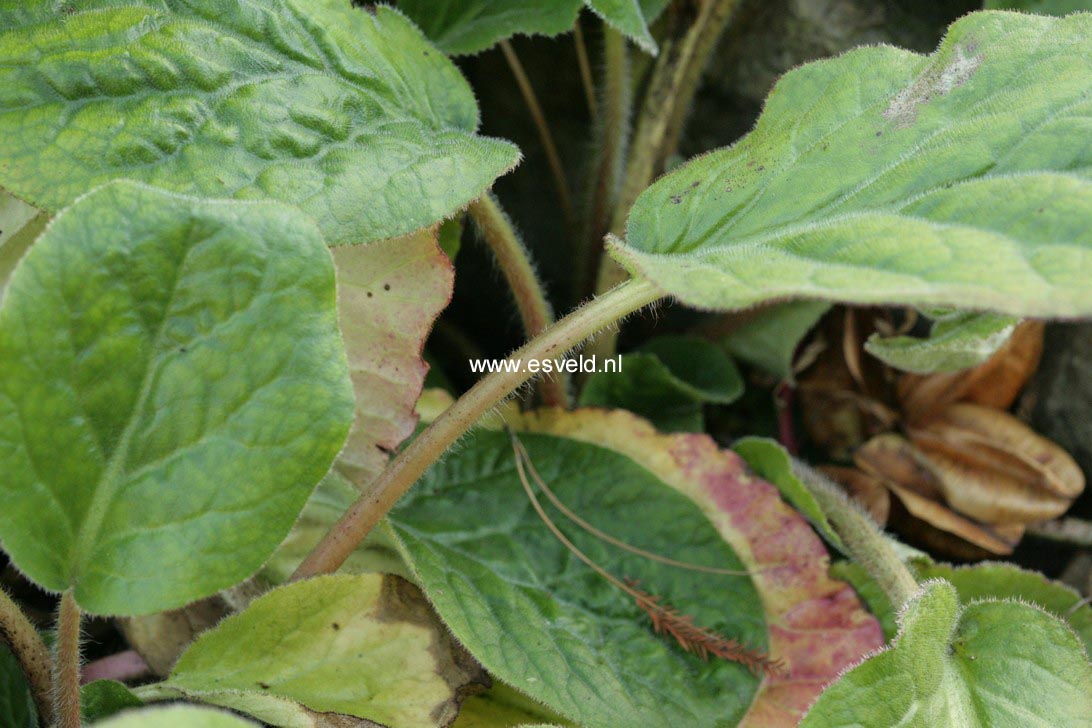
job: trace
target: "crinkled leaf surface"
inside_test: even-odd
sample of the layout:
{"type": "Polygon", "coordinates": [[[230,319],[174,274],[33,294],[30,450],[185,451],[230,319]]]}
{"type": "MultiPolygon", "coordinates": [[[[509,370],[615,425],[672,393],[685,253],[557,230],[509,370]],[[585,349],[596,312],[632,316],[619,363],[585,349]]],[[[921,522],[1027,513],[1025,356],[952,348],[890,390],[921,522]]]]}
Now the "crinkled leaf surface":
{"type": "Polygon", "coordinates": [[[862,610],[850,587],[826,578],[826,551],[805,522],[781,501],[772,485],[751,476],[738,458],[703,435],[661,435],[648,423],[625,411],[582,410],[575,413],[544,411],[527,415],[515,424],[537,470],[567,508],[614,538],[665,557],[708,567],[751,570],[750,576],[705,573],[667,565],[619,548],[576,526],[540,492],[538,497],[559,528],[582,550],[619,579],[630,578],[704,625],[786,662],[786,675],[759,680],[739,665],[721,661],[703,662],[652,632],[646,615],[625,595],[567,551],[535,514],[517,475],[511,441],[505,433],[480,430],[436,465],[391,513],[390,522],[423,589],[455,636],[498,678],[581,725],[725,725],[739,721],[762,726],[793,725],[824,684],[848,664],[881,644],[879,625],[862,610]]]}
{"type": "Polygon", "coordinates": [[[126,711],[94,724],[98,728],[249,728],[255,726],[253,722],[226,711],[187,705],[174,705],[165,707],[157,707],[126,711]]]}
{"type": "Polygon", "coordinates": [[[907,336],[883,337],[873,333],[863,345],[869,353],[897,369],[922,374],[957,371],[978,365],[991,357],[1008,340],[1019,321],[1016,317],[984,313],[954,312],[934,321],[928,336],[923,338],[907,336]]]}
{"type": "Polygon", "coordinates": [[[197,200],[122,181],[93,192],[57,216],[13,274],[0,311],[0,498],[0,539],[15,565],[47,590],[73,589],[83,610],[98,614],[140,614],[176,607],[235,584],[255,572],[284,537],[344,441],[351,417],[352,394],[337,324],[334,267],[317,227],[299,212],[279,204],[197,200]]]}
{"type": "Polygon", "coordinates": [[[722,338],[718,337],[720,343],[732,356],[756,366],[786,381],[794,381],[794,357],[800,343],[830,308],[829,303],[812,301],[794,301],[768,307],[755,313],[745,323],[722,338]]]}
{"type": "Polygon", "coordinates": [[[35,728],[37,721],[32,697],[19,663],[5,644],[0,644],[0,725],[16,728],[35,728]]]}
{"type": "Polygon", "coordinates": [[[80,690],[81,716],[84,723],[93,723],[127,709],[142,706],[143,702],[124,684],[115,680],[99,679],[82,686],[80,690]]]}
{"type": "Polygon", "coordinates": [[[351,715],[394,728],[434,727],[452,722],[465,686],[481,680],[480,669],[465,657],[433,614],[418,589],[398,577],[371,574],[323,576],[279,587],[254,601],[244,612],[233,616],[199,637],[183,654],[167,679],[157,690],[238,710],[277,726],[320,726],[322,714],[351,715]]]}
{"type": "Polygon", "coordinates": [[[1092,182],[1092,145],[1086,144],[1092,104],[1092,15],[1080,14],[1061,19],[999,12],[979,12],[955,22],[935,54],[926,57],[890,47],[863,48],[791,71],[777,84],[754,131],[733,147],[700,157],[660,180],[639,197],[630,214],[625,242],[612,241],[612,254],[626,267],[687,304],[700,308],[735,309],[770,300],[795,297],[866,303],[936,304],[1022,315],[1073,316],[1092,314],[1092,182]]]}
{"type": "Polygon", "coordinates": [[[345,447],[337,460],[337,469],[358,486],[365,486],[383,468],[389,456],[414,429],[418,421],[413,407],[420,396],[429,367],[422,358],[424,343],[438,314],[447,306],[453,292],[454,267],[437,245],[437,232],[434,228],[396,239],[380,241],[368,246],[345,246],[332,250],[337,271],[339,324],[344,338],[356,400],[355,420],[345,447]]]}
{"type": "Polygon", "coordinates": [[[1017,602],[981,601],[961,608],[955,587],[940,579],[927,582],[900,614],[900,634],[890,648],[857,666],[824,692],[801,723],[802,728],[834,726],[887,727],[894,725],[927,728],[939,726],[1085,726],[1092,711],[1092,670],[1079,640],[1060,620],[1035,607],[1017,602]]]}
{"type": "Polygon", "coordinates": [[[583,0],[452,0],[398,0],[397,7],[414,21],[435,44],[447,53],[456,55],[480,52],[513,35],[556,35],[572,29],[583,0]]]}
{"type": "Polygon", "coordinates": [[[705,340],[686,336],[664,336],[653,339],[636,352],[622,356],[618,372],[599,371],[588,378],[580,396],[581,405],[626,409],[648,419],[662,431],[701,431],[703,427],[703,407],[706,403],[729,404],[743,393],[743,381],[732,360],[719,348],[705,340]]]}
{"type": "Polygon", "coordinates": [[[844,553],[846,549],[841,539],[831,525],[822,509],[811,493],[794,472],[792,459],[786,450],[776,441],[765,438],[747,437],[733,443],[732,448],[758,475],[776,486],[784,499],[805,517],[826,540],[844,553]]]}
{"type": "Polygon", "coordinates": [[[124,176],[178,191],[212,197],[267,198],[296,204],[317,220],[329,244],[361,243],[404,234],[437,221],[468,203],[518,160],[518,151],[509,143],[475,136],[479,113],[471,90],[454,66],[425,40],[412,23],[391,8],[353,9],[348,0],[99,0],[70,4],[63,13],[47,0],[0,5],[0,183],[23,199],[52,213],[96,185],[124,176]]]}

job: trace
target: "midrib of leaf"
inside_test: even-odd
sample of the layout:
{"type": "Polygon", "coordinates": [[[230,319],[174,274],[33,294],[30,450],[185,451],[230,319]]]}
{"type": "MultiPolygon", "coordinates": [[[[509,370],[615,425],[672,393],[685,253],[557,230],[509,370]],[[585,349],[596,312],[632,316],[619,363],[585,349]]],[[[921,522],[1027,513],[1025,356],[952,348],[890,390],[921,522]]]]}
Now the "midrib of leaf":
{"type": "MultiPolygon", "coordinates": [[[[167,301],[159,320],[149,350],[149,359],[146,365],[138,394],[121,435],[92,494],[91,502],[79,527],[75,544],[76,562],[70,566],[69,583],[73,587],[77,586],[79,577],[85,571],[94,546],[97,542],[104,520],[112,505],[123,480],[123,469],[141,412],[151,392],[158,360],[161,353],[162,336],[166,323],[170,316],[183,272],[194,249],[211,237],[205,236],[198,240],[193,240],[186,248],[181,261],[177,265],[167,301]]],[[[186,240],[191,240],[196,221],[191,217],[184,234],[186,240]]]]}
{"type": "MultiPolygon", "coordinates": [[[[775,239],[786,235],[792,224],[780,226],[772,225],[736,240],[714,245],[709,244],[710,238],[723,236],[744,219],[761,200],[774,182],[790,175],[799,162],[832,136],[880,107],[890,103],[891,97],[886,94],[843,121],[787,160],[769,175],[751,197],[723,215],[688,246],[678,246],[678,241],[685,239],[689,228],[682,230],[676,239],[674,253],[687,253],[704,246],[709,249],[735,247],[739,241],[745,241],[763,230],[770,230],[765,239],[775,239]]],[[[1049,56],[1037,58],[1037,62],[1026,65],[1015,78],[1010,79],[998,90],[970,106],[967,111],[940,126],[905,153],[869,178],[817,210],[800,210],[797,218],[807,216],[812,219],[837,209],[902,165],[910,162],[938,137],[948,133],[960,125],[981,120],[977,115],[982,107],[992,105],[1000,96],[1017,91],[1026,91],[1026,85],[1014,87],[1041,64],[1050,61],[1081,42],[1082,38],[1075,38],[1049,56]]],[[[870,212],[900,209],[927,195],[949,187],[971,181],[1005,177],[986,173],[962,179],[953,184],[946,180],[909,198],[873,208],[870,212]]],[[[1085,96],[1061,108],[1050,111],[1031,128],[1026,128],[1023,135],[1003,155],[1012,155],[1038,128],[1089,102],[1089,97],[1085,96]]],[[[802,125],[807,116],[824,97],[821,93],[809,109],[794,119],[793,130],[802,125]]],[[[721,168],[720,173],[739,167],[747,157],[742,153],[731,160],[731,167],[721,168]]],[[[1051,170],[1026,170],[1006,174],[1064,174],[1051,170]]],[[[764,138],[776,138],[785,134],[774,127],[765,131],[764,138]]],[[[914,80],[931,67],[919,68],[926,57],[914,54],[920,63],[914,80]]],[[[1035,51],[1042,45],[1042,35],[1035,41],[1035,51]]],[[[994,161],[994,168],[1006,157],[1002,156],[994,161]]],[[[1012,31],[1004,37],[1016,35],[1012,31]]]]}

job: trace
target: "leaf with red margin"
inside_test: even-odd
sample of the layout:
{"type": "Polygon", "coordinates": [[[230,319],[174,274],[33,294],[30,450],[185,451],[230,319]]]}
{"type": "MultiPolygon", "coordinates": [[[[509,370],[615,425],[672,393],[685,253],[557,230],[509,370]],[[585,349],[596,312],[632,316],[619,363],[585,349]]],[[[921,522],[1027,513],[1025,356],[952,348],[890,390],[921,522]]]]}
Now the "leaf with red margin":
{"type": "Polygon", "coordinates": [[[562,529],[600,564],[619,577],[640,577],[641,585],[704,626],[768,652],[787,667],[785,675],[756,680],[734,665],[704,663],[654,634],[629,598],[564,551],[531,510],[514,469],[513,451],[504,434],[479,431],[436,466],[391,514],[390,522],[413,573],[453,633],[495,676],[582,725],[656,724],[715,725],[742,718],[742,726],[793,726],[827,683],[883,643],[880,625],[863,607],[851,587],[827,577],[829,555],[809,525],[779,497],[773,485],[750,474],[740,457],[701,434],[660,435],[649,423],[627,412],[587,409],[574,412],[543,410],[511,418],[538,471],[556,494],[583,518],[629,544],[686,562],[751,570],[751,577],[724,577],[663,566],[618,550],[578,529],[559,510],[550,511],[562,529]]]}
{"type": "Polygon", "coordinates": [[[364,245],[331,248],[337,269],[340,327],[344,337],[356,401],[355,418],[346,446],[337,460],[336,469],[359,488],[367,484],[383,469],[390,453],[413,432],[418,420],[413,408],[421,393],[429,367],[422,357],[424,344],[435,320],[451,300],[455,269],[438,245],[436,226],[402,237],[364,245]]]}

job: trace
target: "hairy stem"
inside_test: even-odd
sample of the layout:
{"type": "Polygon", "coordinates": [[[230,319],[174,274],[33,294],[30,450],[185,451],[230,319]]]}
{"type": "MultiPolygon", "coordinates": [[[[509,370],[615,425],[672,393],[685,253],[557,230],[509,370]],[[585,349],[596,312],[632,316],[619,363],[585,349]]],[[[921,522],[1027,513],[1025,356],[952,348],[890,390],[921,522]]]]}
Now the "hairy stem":
{"type": "Polygon", "coordinates": [[[515,51],[507,40],[502,40],[499,44],[523,97],[539,136],[552,174],[566,224],[571,227],[574,222],[574,213],[564,169],[548,124],[533,88],[515,51]]]}
{"type": "Polygon", "coordinates": [[[801,462],[794,460],[794,472],[816,500],[834,529],[845,544],[855,561],[863,567],[882,589],[894,607],[898,610],[917,590],[918,586],[915,579],[872,520],[846,496],[842,490],[819,473],[801,462]]]}
{"type": "MultiPolygon", "coordinates": [[[[527,339],[532,339],[554,322],[554,315],[527,251],[519,239],[511,223],[492,194],[487,193],[470,205],[469,212],[484,239],[492,251],[514,297],[527,339]]],[[[560,375],[545,377],[540,388],[544,403],[553,406],[567,406],[567,377],[560,375]]]]}
{"type": "MultiPolygon", "coordinates": [[[[663,41],[660,55],[654,68],[637,120],[621,186],[614,205],[609,230],[618,237],[624,237],[626,220],[632,205],[662,169],[665,162],[677,143],[683,122],[696,92],[700,78],[715,44],[739,0],[706,0],[701,6],[692,22],[663,41]]],[[[628,278],[626,271],[608,256],[600,256],[595,291],[609,290],[628,278]]],[[[617,344],[616,335],[601,337],[589,351],[602,358],[613,356],[617,344]]]]}
{"type": "Polygon", "coordinates": [[[357,546],[394,505],[439,457],[486,413],[534,375],[527,365],[532,360],[555,360],[595,333],[659,299],[663,294],[649,281],[635,280],[607,293],[572,312],[512,354],[508,359],[519,364],[513,371],[500,370],[489,374],[463,395],[403,450],[388,466],[367,491],[344,514],[306,558],[293,575],[293,580],[336,571],[357,546]]]}
{"type": "Polygon", "coordinates": [[[53,711],[59,728],[80,728],[81,721],[80,702],[80,610],[74,598],[72,589],[67,589],[61,598],[54,658],[53,689],[53,711]]]}
{"type": "Polygon", "coordinates": [[[51,723],[53,718],[51,697],[52,693],[52,682],[49,651],[35,628],[18,605],[4,590],[0,587],[0,642],[7,644],[26,677],[38,713],[40,724],[47,725],[51,723]]]}
{"type": "Polygon", "coordinates": [[[604,28],[604,58],[605,64],[599,122],[596,128],[596,148],[598,154],[593,172],[587,208],[588,217],[586,235],[582,242],[585,248],[581,257],[583,263],[578,290],[583,295],[595,288],[594,276],[602,256],[604,236],[609,230],[611,212],[617,196],[628,141],[630,103],[630,73],[628,52],[624,36],[608,27],[604,28]]]}
{"type": "Polygon", "coordinates": [[[588,53],[579,18],[574,25],[573,34],[575,48],[582,84],[585,94],[590,116],[593,121],[597,119],[598,113],[596,95],[588,53]]]}

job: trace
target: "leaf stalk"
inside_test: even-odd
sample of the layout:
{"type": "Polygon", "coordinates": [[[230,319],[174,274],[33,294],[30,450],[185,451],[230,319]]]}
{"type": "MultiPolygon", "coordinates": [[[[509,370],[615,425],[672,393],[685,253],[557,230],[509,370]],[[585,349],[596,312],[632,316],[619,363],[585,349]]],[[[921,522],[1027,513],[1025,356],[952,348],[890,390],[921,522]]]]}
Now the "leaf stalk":
{"type": "Polygon", "coordinates": [[[55,647],[53,682],[53,712],[59,728],[80,728],[81,722],[80,697],[80,628],[81,612],[74,598],[73,589],[68,589],[62,595],[58,617],[57,640],[55,647]]]}
{"type": "Polygon", "coordinates": [[[49,651],[38,632],[22,610],[6,591],[0,588],[0,640],[8,645],[25,675],[38,713],[39,724],[48,725],[53,721],[51,664],[49,651]]]}
{"type": "MultiPolygon", "coordinates": [[[[468,211],[485,241],[490,248],[515,300],[527,339],[532,339],[554,322],[554,315],[527,250],[520,240],[511,222],[493,195],[487,193],[471,204],[468,211]]],[[[560,374],[543,378],[540,389],[544,404],[564,407],[568,405],[567,386],[567,377],[560,374]]]]}
{"type": "Polygon", "coordinates": [[[594,334],[661,298],[663,293],[651,282],[634,279],[578,308],[513,353],[507,361],[519,364],[507,372],[504,367],[487,375],[463,395],[410,443],[388,466],[372,485],[343,515],[298,567],[291,579],[296,580],[336,571],[360,543],[408,490],[443,453],[484,415],[535,374],[525,364],[531,360],[556,360],[594,334]]]}

